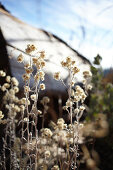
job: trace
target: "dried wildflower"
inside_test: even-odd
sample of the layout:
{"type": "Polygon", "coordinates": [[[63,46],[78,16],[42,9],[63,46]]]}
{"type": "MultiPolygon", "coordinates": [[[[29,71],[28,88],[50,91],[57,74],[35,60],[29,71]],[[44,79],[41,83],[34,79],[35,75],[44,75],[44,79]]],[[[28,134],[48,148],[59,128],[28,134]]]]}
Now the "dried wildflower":
{"type": "Polygon", "coordinates": [[[18,80],[14,77],[11,78],[12,83],[14,86],[18,86],[19,84],[18,80]]]}
{"type": "Polygon", "coordinates": [[[15,99],[15,95],[10,95],[10,98],[13,102],[15,99]]]}
{"type": "Polygon", "coordinates": [[[10,83],[11,81],[11,77],[10,76],[6,76],[6,82],[10,83]]]}
{"type": "Polygon", "coordinates": [[[35,81],[39,81],[40,79],[40,75],[38,71],[34,77],[35,81]]]}
{"type": "MultiPolygon", "coordinates": [[[[66,62],[62,61],[61,64],[63,67],[67,67],[70,71],[71,69],[71,73],[75,74],[80,71],[79,70],[75,65],[75,63],[76,63],[74,59],[73,61],[71,57],[67,57],[66,60],[66,62]]],[[[71,83],[71,82],[70,81],[70,83],[71,83]]]]}
{"type": "Polygon", "coordinates": [[[42,71],[40,71],[39,74],[42,81],[44,80],[45,73],[42,71]]]}
{"type": "Polygon", "coordinates": [[[32,60],[33,64],[37,64],[38,58],[37,57],[33,57],[32,60]]]}
{"type": "Polygon", "coordinates": [[[76,90],[75,94],[78,95],[84,95],[85,94],[83,89],[81,87],[77,87],[79,88],[76,88],[76,90]]]}
{"type": "MultiPolygon", "coordinates": [[[[74,76],[80,70],[76,67],[75,62],[71,57],[67,57],[66,60],[61,62],[62,66],[67,68],[70,74],[68,94],[69,94],[69,98],[66,103],[67,104],[63,108],[68,111],[70,117],[70,125],[65,124],[64,119],[61,118],[57,120],[57,123],[52,122],[50,125],[54,131],[52,131],[48,128],[42,128],[39,134],[38,135],[37,122],[38,122],[37,117],[42,114],[42,111],[37,108],[36,102],[39,90],[45,90],[45,84],[40,84],[44,79],[45,74],[41,69],[46,65],[44,60],[45,56],[45,52],[41,51],[39,56],[35,57],[31,57],[30,62],[24,65],[25,71],[23,78],[25,82],[24,90],[26,97],[20,100],[17,98],[16,100],[15,94],[18,90],[18,87],[13,87],[11,92],[7,89],[7,85],[2,86],[5,88],[7,94],[4,98],[6,100],[12,99],[12,103],[10,105],[6,103],[6,108],[10,111],[11,109],[11,119],[13,120],[18,112],[22,111],[22,120],[20,121],[22,124],[22,155],[24,155],[23,145],[25,141],[27,147],[25,150],[25,157],[27,157],[24,164],[30,168],[38,169],[43,168],[50,169],[52,164],[52,170],[59,170],[63,161],[67,162],[67,154],[72,157],[70,161],[73,160],[73,156],[77,157],[78,152],[79,151],[75,149],[78,148],[79,139],[81,134],[80,129],[79,119],[82,114],[84,110],[84,106],[80,104],[85,100],[86,96],[85,92],[90,88],[86,83],[85,87],[85,91],[81,87],[77,85],[74,90],[75,81],[74,76]],[[29,87],[30,83],[30,78],[35,72],[33,72],[33,67],[35,67],[37,71],[34,77],[34,81],[35,81],[34,85],[31,89],[31,91],[29,87]],[[27,107],[30,103],[29,98],[34,101],[32,107],[27,107]],[[74,154],[67,153],[67,148],[69,152],[70,147],[73,150],[74,154]],[[74,115],[75,119],[75,124],[71,119],[74,115]],[[61,165],[59,159],[59,155],[61,160],[61,165]],[[57,161],[58,165],[54,165],[57,161]],[[28,159],[27,154],[30,154],[28,159]],[[32,92],[32,96],[30,93],[28,92],[32,92]],[[49,160],[52,160],[50,164],[49,160]],[[35,164],[37,160],[37,166],[35,164]],[[38,160],[36,159],[38,155],[38,160]],[[75,109],[74,107],[78,107],[75,109]],[[36,131],[33,133],[31,132],[36,131]]],[[[44,114],[47,114],[48,104],[50,100],[46,95],[41,101],[43,105],[44,109],[44,113],[42,117],[44,118],[44,114]]],[[[34,45],[28,45],[26,51],[27,53],[31,53],[36,49],[34,45]]],[[[56,72],[54,76],[55,80],[60,80],[60,72],[56,72]]],[[[23,57],[22,59],[20,55],[17,60],[22,63],[23,57]]],[[[85,77],[89,77],[89,73],[84,73],[85,77]]],[[[10,83],[10,77],[7,81],[7,83],[10,83]]],[[[71,162],[68,164],[70,167],[71,162]]],[[[21,167],[22,170],[25,167],[21,167]]],[[[18,148],[15,149],[18,150],[18,148]]],[[[88,81],[89,83],[89,78],[88,81]]]]}
{"type": "Polygon", "coordinates": [[[71,86],[74,86],[75,84],[75,82],[73,80],[71,83],[71,86]]]}
{"type": "Polygon", "coordinates": [[[16,112],[20,112],[20,108],[16,105],[14,105],[14,111],[16,112]]]}
{"type": "Polygon", "coordinates": [[[39,60],[36,64],[36,67],[39,71],[41,68],[41,66],[39,60]]]}
{"type": "Polygon", "coordinates": [[[71,100],[70,102],[69,98],[66,103],[67,108],[68,107],[71,107],[73,104],[71,100]]]}
{"type": "Polygon", "coordinates": [[[78,73],[80,70],[80,69],[76,67],[75,66],[72,70],[74,74],[78,73]]]}
{"type": "Polygon", "coordinates": [[[40,54],[40,58],[44,59],[45,57],[45,51],[41,51],[40,54]]]}
{"type": "Polygon", "coordinates": [[[40,89],[43,90],[45,90],[45,84],[41,83],[40,85],[40,89]]]}
{"type": "Polygon", "coordinates": [[[0,121],[4,116],[4,114],[3,116],[2,111],[0,111],[0,121]]]}
{"type": "Polygon", "coordinates": [[[37,114],[40,115],[42,114],[42,111],[41,110],[37,110],[37,114]]]}
{"type": "Polygon", "coordinates": [[[6,73],[2,70],[0,70],[0,77],[5,77],[6,75],[6,73]]]}
{"type": "Polygon", "coordinates": [[[57,124],[62,122],[64,125],[64,121],[65,122],[63,118],[59,118],[57,121],[57,124]]]}
{"type": "Polygon", "coordinates": [[[90,84],[88,84],[87,87],[88,90],[91,90],[92,89],[92,85],[90,84]]]}
{"type": "Polygon", "coordinates": [[[63,106],[63,110],[67,110],[67,106],[63,106]]]}
{"type": "Polygon", "coordinates": [[[36,99],[36,94],[33,94],[30,96],[31,100],[35,101],[36,99]]]}
{"type": "Polygon", "coordinates": [[[15,86],[13,89],[14,89],[15,93],[18,93],[19,92],[19,88],[15,86]]]}
{"type": "Polygon", "coordinates": [[[17,57],[17,61],[20,63],[22,63],[24,59],[23,55],[21,54],[17,57]]]}
{"type": "Polygon", "coordinates": [[[14,103],[10,103],[9,106],[10,109],[10,106],[13,110],[15,105],[14,104],[14,103]]]}
{"type": "Polygon", "coordinates": [[[74,101],[76,102],[81,100],[82,103],[86,98],[87,97],[84,91],[81,87],[77,85],[75,88],[76,92],[75,91],[74,101]]]}
{"type": "Polygon", "coordinates": [[[61,61],[61,63],[62,67],[66,67],[67,65],[67,63],[63,61],[61,61]]]}
{"type": "Polygon", "coordinates": [[[80,92],[84,90],[78,85],[76,85],[75,90],[79,92],[80,92]]]}
{"type": "Polygon", "coordinates": [[[27,104],[30,105],[30,101],[28,99],[24,98],[23,97],[20,101],[20,104],[25,104],[23,105],[27,104]]]}
{"type": "Polygon", "coordinates": [[[84,101],[85,100],[87,96],[86,96],[84,92],[81,96],[81,101],[84,101]]]}
{"type": "Polygon", "coordinates": [[[50,152],[48,149],[47,151],[45,151],[44,155],[46,159],[50,158],[51,153],[50,152]]]}
{"type": "Polygon", "coordinates": [[[36,50],[36,47],[34,45],[30,45],[30,47],[32,51],[36,50]]]}
{"type": "Polygon", "coordinates": [[[31,68],[25,68],[26,75],[27,74],[31,74],[33,71],[33,69],[31,68]]]}
{"type": "Polygon", "coordinates": [[[28,52],[28,54],[36,50],[36,47],[33,45],[28,44],[26,49],[25,50],[27,54],[28,52]]]}
{"type": "MultiPolygon", "coordinates": [[[[74,125],[70,124],[68,125],[68,129],[73,130],[73,126],[74,125]]],[[[70,133],[68,134],[71,138],[72,135],[71,130],[70,133]]]]}
{"type": "Polygon", "coordinates": [[[92,75],[93,74],[89,71],[84,71],[83,74],[84,78],[90,78],[92,75]]]}
{"type": "Polygon", "coordinates": [[[40,66],[41,64],[42,69],[45,65],[45,61],[41,61],[40,66]]]}
{"type": "Polygon", "coordinates": [[[87,84],[86,83],[86,80],[85,79],[82,81],[83,85],[87,84]]]}
{"type": "Polygon", "coordinates": [[[11,95],[14,95],[15,93],[14,89],[10,89],[9,92],[11,95]]]}
{"type": "Polygon", "coordinates": [[[64,124],[63,127],[65,129],[67,129],[67,124],[64,124]]]}
{"type": "Polygon", "coordinates": [[[74,96],[75,94],[74,90],[72,88],[71,92],[71,96],[74,96]]]}
{"type": "Polygon", "coordinates": [[[80,101],[80,97],[78,96],[74,96],[74,102],[79,102],[80,101]]]}
{"type": "Polygon", "coordinates": [[[59,166],[58,165],[54,165],[51,169],[52,170],[59,170],[59,166]]]}
{"type": "Polygon", "coordinates": [[[1,86],[1,89],[3,92],[6,91],[6,87],[4,86],[5,85],[1,86]]]}
{"type": "Polygon", "coordinates": [[[30,87],[28,86],[24,86],[24,92],[27,93],[30,91],[30,87]]]}
{"type": "Polygon", "coordinates": [[[60,130],[63,130],[64,128],[64,123],[62,122],[57,122],[57,125],[60,130]]]}
{"type": "Polygon", "coordinates": [[[74,113],[77,114],[79,113],[79,109],[77,107],[75,110],[74,108],[74,113]]]}
{"type": "Polygon", "coordinates": [[[31,68],[30,63],[26,63],[25,65],[24,63],[24,68],[29,68],[30,66],[31,68]]]}
{"type": "Polygon", "coordinates": [[[20,110],[23,111],[25,110],[25,106],[24,105],[20,105],[20,110]]]}
{"type": "Polygon", "coordinates": [[[71,63],[72,59],[71,61],[71,57],[67,57],[66,60],[67,63],[71,63]]]}
{"type": "Polygon", "coordinates": [[[49,126],[53,128],[54,129],[56,129],[56,124],[52,121],[50,121],[49,126]]]}
{"type": "MultiPolygon", "coordinates": [[[[59,147],[58,150],[58,156],[60,156],[64,153],[65,153],[64,149],[63,149],[59,147]]],[[[64,136],[64,135],[62,136],[66,139],[64,136]]],[[[62,140],[62,142],[63,142],[63,141],[62,140]]]]}
{"type": "Polygon", "coordinates": [[[43,130],[43,134],[41,134],[47,137],[51,137],[52,135],[52,131],[50,129],[46,128],[43,130]]]}
{"type": "Polygon", "coordinates": [[[74,60],[70,63],[73,65],[75,65],[76,62],[74,60]]]}
{"type": "Polygon", "coordinates": [[[24,119],[25,122],[29,121],[29,120],[26,116],[24,119]]]}
{"type": "Polygon", "coordinates": [[[18,97],[15,96],[15,100],[14,98],[15,103],[19,103],[19,101],[18,97]]]}
{"type": "Polygon", "coordinates": [[[23,76],[22,77],[24,81],[28,81],[30,79],[30,75],[28,74],[23,74],[23,76]]]}
{"type": "Polygon", "coordinates": [[[54,79],[59,80],[60,80],[60,72],[56,72],[54,75],[54,79]]]}
{"type": "Polygon", "coordinates": [[[83,106],[81,106],[79,107],[80,111],[84,111],[85,109],[85,107],[83,106]]]}

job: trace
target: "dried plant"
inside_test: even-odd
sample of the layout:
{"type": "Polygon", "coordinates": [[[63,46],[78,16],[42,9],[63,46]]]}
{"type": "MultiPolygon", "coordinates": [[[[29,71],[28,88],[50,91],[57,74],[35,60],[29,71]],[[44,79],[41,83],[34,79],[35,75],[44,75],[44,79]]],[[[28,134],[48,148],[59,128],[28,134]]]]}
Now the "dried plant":
{"type": "MultiPolygon", "coordinates": [[[[92,89],[91,80],[92,75],[90,71],[84,71],[83,74],[84,79],[83,82],[83,88],[76,84],[75,78],[77,73],[81,70],[76,66],[76,61],[70,57],[67,57],[66,60],[61,62],[62,67],[68,68],[69,74],[69,81],[67,86],[61,78],[60,72],[55,73],[53,76],[57,81],[61,81],[68,89],[68,99],[65,106],[63,108],[68,114],[69,120],[70,118],[70,123],[66,123],[63,118],[59,118],[56,123],[51,120],[49,124],[47,129],[45,126],[45,117],[48,113],[50,99],[45,95],[40,102],[43,107],[42,112],[38,107],[37,103],[39,100],[39,94],[41,90],[45,90],[46,86],[43,82],[45,78],[45,74],[43,70],[45,63],[45,51],[38,51],[34,45],[28,45],[25,51],[30,55],[29,61],[25,62],[23,54],[20,54],[17,58],[18,63],[23,63],[24,65],[25,73],[22,77],[25,84],[24,87],[24,97],[20,99],[15,94],[19,92],[18,81],[13,77],[7,76],[5,72],[1,70],[0,73],[1,78],[6,76],[6,83],[2,87],[1,85],[1,90],[4,92],[3,103],[7,112],[7,118],[3,119],[4,116],[0,110],[0,123],[5,125],[5,135],[3,138],[3,158],[1,161],[2,168],[6,170],[7,158],[10,162],[10,168],[15,170],[20,169],[37,170],[41,169],[45,170],[50,169],[52,170],[77,169],[77,165],[79,153],[79,146],[84,143],[86,136],[90,136],[92,131],[85,132],[87,124],[79,122],[84,112],[85,108],[84,102],[88,94],[88,91],[92,89]],[[40,122],[38,120],[39,116],[42,117],[42,127],[40,131],[38,130],[38,126],[40,122]],[[16,128],[20,126],[20,133],[16,133],[16,128]],[[31,87],[31,78],[33,80],[33,84],[31,87]],[[9,155],[9,158],[6,156],[9,155]],[[6,153],[8,150],[8,154],[6,153]]],[[[83,145],[82,150],[87,150],[84,145],[83,145]]],[[[96,129],[94,123],[93,130],[96,129]]],[[[90,156],[87,157],[90,159],[90,156]]]]}

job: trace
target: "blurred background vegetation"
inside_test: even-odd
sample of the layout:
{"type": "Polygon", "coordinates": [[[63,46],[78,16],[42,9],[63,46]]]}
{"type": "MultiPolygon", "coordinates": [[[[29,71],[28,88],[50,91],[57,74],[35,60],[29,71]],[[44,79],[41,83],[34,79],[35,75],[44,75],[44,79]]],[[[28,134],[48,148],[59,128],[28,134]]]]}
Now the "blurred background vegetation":
{"type": "MultiPolygon", "coordinates": [[[[112,161],[113,155],[113,69],[105,70],[101,67],[101,63],[102,57],[99,55],[97,55],[94,59],[93,65],[91,66],[91,70],[93,75],[92,80],[93,88],[90,94],[89,99],[89,105],[88,103],[89,110],[86,117],[86,121],[90,121],[90,120],[94,119],[98,121],[103,116],[102,114],[107,117],[107,119],[109,127],[109,132],[107,136],[103,138],[99,139],[96,140],[95,144],[95,148],[96,148],[98,153],[100,154],[101,162],[100,168],[105,169],[113,169],[113,165],[112,161]],[[101,117],[100,118],[98,117],[99,113],[101,117]]],[[[105,124],[102,125],[105,126],[105,124]]],[[[101,137],[101,134],[100,135],[101,137]]]]}

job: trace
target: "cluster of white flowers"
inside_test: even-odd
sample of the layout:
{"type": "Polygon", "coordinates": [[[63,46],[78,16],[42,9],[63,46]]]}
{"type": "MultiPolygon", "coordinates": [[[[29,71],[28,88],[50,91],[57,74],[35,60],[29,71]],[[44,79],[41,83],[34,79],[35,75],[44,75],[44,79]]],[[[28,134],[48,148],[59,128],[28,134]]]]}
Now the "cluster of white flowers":
{"type": "MultiPolygon", "coordinates": [[[[5,104],[5,107],[8,111],[8,117],[12,118],[16,116],[18,112],[19,113],[21,111],[22,105],[20,105],[20,101],[22,100],[18,100],[20,99],[16,96],[16,93],[20,92],[19,91],[19,86],[18,88],[19,83],[17,79],[14,77],[6,76],[6,83],[4,83],[1,87],[1,89],[4,93],[5,91],[3,98],[3,104],[5,104]]],[[[23,105],[23,102],[22,103],[23,105]]]]}
{"type": "Polygon", "coordinates": [[[19,84],[18,80],[14,77],[11,78],[10,76],[6,76],[6,72],[5,74],[6,78],[6,83],[5,83],[1,86],[1,90],[4,92],[8,89],[9,89],[12,84],[13,88],[14,92],[15,91],[16,94],[19,90],[18,86],[19,84]]]}
{"type": "Polygon", "coordinates": [[[87,91],[92,89],[91,79],[92,77],[92,73],[89,71],[84,71],[83,74],[84,79],[83,82],[84,87],[86,90],[87,91]]]}
{"type": "Polygon", "coordinates": [[[83,74],[84,78],[87,78],[92,77],[92,73],[89,71],[84,71],[83,74]]]}
{"type": "Polygon", "coordinates": [[[24,59],[23,55],[21,54],[17,57],[17,61],[20,63],[22,63],[24,59]]]}
{"type": "MultiPolygon", "coordinates": [[[[27,159],[26,164],[27,169],[42,169],[47,169],[51,167],[51,170],[60,170],[63,166],[63,162],[68,164],[71,169],[71,165],[67,163],[75,160],[75,166],[78,153],[78,144],[84,143],[83,131],[84,125],[79,122],[82,115],[85,109],[84,102],[87,96],[87,91],[92,88],[90,81],[92,74],[88,71],[83,72],[84,79],[83,83],[85,88],[83,88],[76,84],[75,79],[76,74],[80,71],[76,65],[76,61],[69,57],[66,58],[66,61],[62,61],[61,64],[63,67],[67,68],[69,72],[69,76],[68,93],[69,96],[63,109],[65,109],[68,113],[68,117],[70,117],[70,124],[66,123],[63,118],[59,118],[56,123],[51,121],[49,125],[51,128],[45,128],[44,124],[45,119],[44,117],[49,109],[49,105],[50,99],[45,95],[40,102],[43,107],[43,112],[37,108],[37,103],[40,90],[45,90],[45,85],[43,82],[45,79],[45,74],[43,70],[45,63],[45,51],[37,52],[37,48],[33,45],[28,45],[25,51],[30,57],[29,62],[25,63],[23,54],[20,54],[17,58],[17,63],[23,63],[24,65],[25,72],[22,77],[25,83],[24,90],[24,95],[26,96],[19,99],[16,95],[19,91],[18,87],[19,83],[15,77],[6,76],[6,73],[2,70],[0,70],[0,77],[6,77],[6,81],[0,88],[4,92],[3,103],[8,111],[8,118],[9,124],[6,124],[11,134],[13,130],[13,138],[15,135],[15,128],[16,118],[20,113],[19,120],[16,122],[21,125],[21,129],[22,135],[21,140],[19,140],[17,145],[11,141],[14,145],[16,151],[21,165],[23,160],[27,159]],[[42,117],[42,129],[38,132],[37,126],[38,124],[38,116],[42,117]],[[30,82],[32,76],[34,82],[33,87],[30,87],[30,82]],[[19,151],[19,147],[22,149],[19,151]],[[71,157],[69,156],[71,151],[71,157]],[[20,155],[22,156],[20,160],[20,155]],[[33,54],[36,53],[36,55],[33,54]]],[[[56,72],[53,77],[57,80],[61,80],[60,72],[56,72]]],[[[4,116],[0,110],[0,123],[4,117],[4,116]]],[[[20,168],[23,169],[22,165],[20,168]]]]}
{"type": "Polygon", "coordinates": [[[85,100],[87,96],[86,95],[84,91],[81,87],[77,85],[75,88],[75,90],[74,101],[77,102],[81,101],[83,103],[85,100]]]}
{"type": "Polygon", "coordinates": [[[54,79],[59,80],[60,80],[60,72],[56,72],[54,75],[54,79]]]}
{"type": "Polygon", "coordinates": [[[44,136],[48,138],[50,138],[52,135],[52,131],[50,129],[46,128],[42,129],[42,136],[44,136]]]}
{"type": "MultiPolygon", "coordinates": [[[[62,68],[63,67],[64,67],[68,69],[70,71],[71,71],[73,76],[77,75],[75,74],[77,73],[81,70],[76,66],[76,62],[74,59],[73,61],[71,57],[67,57],[66,60],[67,61],[61,61],[62,68]]],[[[60,72],[56,72],[53,77],[55,78],[53,79],[60,80],[61,80],[60,72]]]]}
{"type": "MultiPolygon", "coordinates": [[[[69,146],[72,146],[74,142],[75,143],[77,142],[77,138],[73,139],[73,137],[77,130],[77,126],[76,121],[72,126],[71,124],[67,125],[62,117],[57,120],[57,123],[55,123],[51,121],[50,125],[53,130],[52,130],[49,128],[44,128],[40,130],[41,134],[42,135],[39,135],[37,148],[38,150],[38,161],[37,159],[38,168],[44,167],[45,165],[48,167],[52,167],[52,169],[57,168],[59,168],[59,166],[54,163],[57,162],[58,158],[61,160],[65,161],[65,162],[70,160],[66,159],[68,158],[69,150],[70,150],[69,146]]],[[[80,124],[78,128],[79,128],[79,143],[83,143],[84,140],[83,135],[83,124],[80,124]]],[[[34,142],[32,142],[31,151],[35,150],[36,141],[34,139],[34,142]]],[[[24,118],[27,123],[28,119],[26,118],[24,118]]],[[[26,146],[25,149],[26,151],[26,146]]]]}
{"type": "Polygon", "coordinates": [[[6,75],[6,73],[2,70],[0,70],[0,77],[5,77],[6,75]]]}
{"type": "MultiPolygon", "coordinates": [[[[90,71],[84,71],[83,74],[84,79],[83,81],[84,89],[78,85],[76,85],[75,78],[76,74],[81,70],[76,66],[76,61],[71,58],[72,57],[68,57],[67,56],[66,61],[62,61],[61,64],[62,66],[67,68],[69,71],[69,81],[68,94],[69,98],[68,98],[65,106],[62,107],[64,108],[62,109],[67,110],[68,113],[70,118],[70,124],[67,129],[70,127],[71,133],[67,134],[70,136],[70,140],[68,140],[72,145],[73,143],[73,147],[71,147],[71,151],[72,149],[75,154],[76,159],[77,158],[78,148],[78,142],[80,139],[80,133],[79,124],[80,119],[82,116],[85,109],[84,102],[88,94],[87,91],[92,89],[92,87],[90,83],[91,81],[91,77],[92,75],[90,71]],[[76,119],[76,122],[74,126],[73,125],[73,119],[76,119]],[[78,130],[75,130],[75,126],[76,124],[76,129],[78,130]],[[75,147],[76,149],[76,150],[74,149],[75,147]],[[75,140],[76,138],[76,142],[75,140]]],[[[57,125],[61,131],[62,131],[64,127],[66,128],[63,121],[59,121],[57,125]]],[[[60,72],[58,72],[54,74],[54,79],[59,80],[61,80],[60,76],[60,72]]],[[[54,138],[57,139],[59,138],[55,135],[54,138]]],[[[63,137],[63,139],[65,139],[64,135],[62,135],[63,137]]],[[[76,160],[75,162],[75,168],[76,166],[76,160]]],[[[66,140],[68,139],[66,135],[66,140]]],[[[73,167],[73,163],[72,161],[72,165],[73,167]]],[[[64,85],[64,82],[63,83],[64,85]]]]}
{"type": "MultiPolygon", "coordinates": [[[[20,54],[17,58],[17,62],[25,64],[24,65],[25,72],[22,76],[23,79],[25,83],[24,90],[25,97],[24,97],[19,101],[20,107],[20,109],[22,113],[22,120],[18,121],[21,123],[22,123],[22,142],[21,144],[23,147],[25,140],[27,144],[27,148],[25,154],[27,155],[28,153],[29,157],[29,162],[34,161],[35,161],[35,169],[37,169],[36,161],[38,156],[37,157],[38,152],[37,148],[38,142],[38,135],[37,124],[38,116],[39,116],[43,117],[44,115],[40,109],[39,111],[37,107],[38,95],[40,94],[38,94],[40,90],[45,90],[45,85],[43,82],[45,79],[45,74],[43,70],[43,69],[45,65],[45,52],[43,51],[37,51],[37,49],[34,45],[30,45],[30,43],[25,50],[25,52],[30,56],[29,61],[25,62],[23,54],[20,54]],[[33,159],[32,157],[32,152],[31,154],[32,146],[34,138],[36,139],[35,151],[34,155],[35,155],[33,159]],[[31,76],[33,78],[34,82],[32,87],[30,87],[31,76]],[[33,129],[35,129],[33,134],[32,128],[33,129]],[[31,129],[29,128],[30,126],[31,128],[31,129]],[[27,133],[27,137],[26,135],[27,133]]],[[[42,134],[48,138],[50,138],[52,134],[51,135],[52,132],[48,129],[44,128],[42,134]]],[[[49,101],[49,99],[45,98],[42,103],[44,103],[44,109],[46,104],[46,113],[48,108],[47,104],[49,101]]],[[[49,152],[45,153],[45,157],[48,158],[49,156],[49,152]]],[[[31,162],[28,166],[30,168],[32,168],[31,162]]]]}
{"type": "Polygon", "coordinates": [[[51,169],[52,170],[59,170],[59,166],[58,165],[54,165],[51,169]]]}
{"type": "Polygon", "coordinates": [[[4,114],[3,116],[2,111],[0,111],[0,121],[4,116],[4,114]]]}
{"type": "MultiPolygon", "coordinates": [[[[45,65],[45,60],[44,62],[45,56],[45,52],[43,51],[39,52],[35,52],[39,55],[36,57],[33,56],[32,58],[32,52],[34,52],[38,49],[33,45],[28,45],[26,49],[26,54],[27,52],[30,56],[30,61],[27,63],[24,62],[24,58],[25,57],[21,54],[17,57],[17,61],[20,63],[22,63],[22,62],[24,63],[25,73],[24,75],[23,73],[23,77],[22,75],[24,82],[25,80],[26,84],[30,81],[30,77],[33,76],[34,78],[34,80],[35,82],[44,81],[45,77],[44,79],[45,74],[42,70],[45,65]],[[37,70],[36,74],[34,75],[33,71],[34,71],[33,67],[34,65],[37,70]]],[[[41,84],[40,87],[41,90],[44,90],[45,89],[45,85],[43,84],[41,84]]],[[[26,90],[25,91],[26,93],[26,90]]]]}
{"type": "Polygon", "coordinates": [[[66,61],[62,61],[61,64],[62,66],[67,68],[72,71],[73,75],[74,75],[80,71],[80,70],[76,65],[76,61],[74,59],[73,61],[71,57],[68,57],[67,56],[66,61]]]}
{"type": "Polygon", "coordinates": [[[36,50],[36,47],[32,44],[33,45],[28,44],[26,50],[25,50],[27,54],[28,52],[28,54],[36,50]]]}

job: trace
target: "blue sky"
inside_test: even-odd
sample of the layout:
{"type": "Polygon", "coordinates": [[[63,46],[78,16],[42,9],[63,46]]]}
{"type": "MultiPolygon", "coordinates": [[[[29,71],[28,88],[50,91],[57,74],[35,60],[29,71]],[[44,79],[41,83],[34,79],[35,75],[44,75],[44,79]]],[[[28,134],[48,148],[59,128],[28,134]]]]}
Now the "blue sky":
{"type": "Polygon", "coordinates": [[[94,56],[98,53],[103,57],[102,65],[104,68],[113,67],[113,0],[17,0],[0,0],[13,15],[30,24],[39,28],[41,28],[51,32],[55,34],[61,38],[65,41],[75,49],[86,57],[92,62],[94,56]]]}

